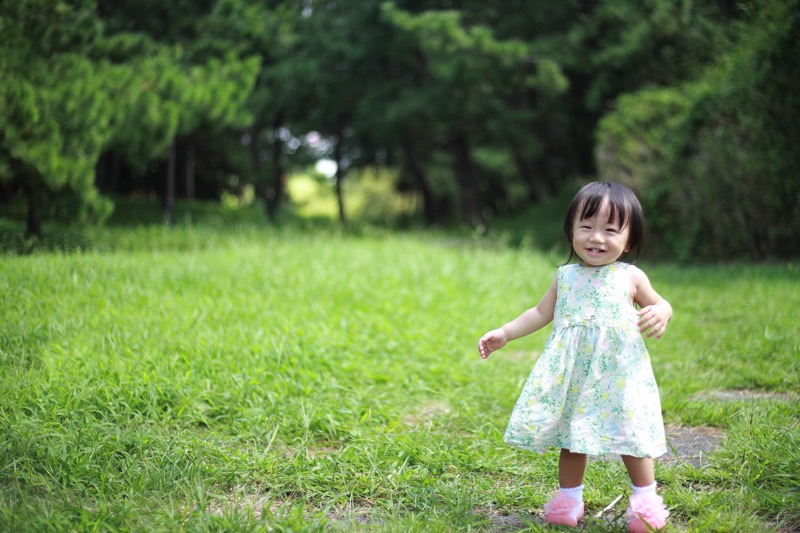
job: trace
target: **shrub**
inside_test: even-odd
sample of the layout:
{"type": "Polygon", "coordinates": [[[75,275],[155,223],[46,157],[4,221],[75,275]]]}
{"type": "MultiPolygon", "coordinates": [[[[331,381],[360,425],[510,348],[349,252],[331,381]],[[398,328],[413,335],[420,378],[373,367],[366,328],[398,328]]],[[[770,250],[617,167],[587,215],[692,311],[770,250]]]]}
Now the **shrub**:
{"type": "Polygon", "coordinates": [[[687,260],[691,258],[721,260],[744,258],[792,257],[800,255],[800,242],[791,237],[800,233],[800,89],[800,2],[773,0],[762,7],[744,27],[739,45],[706,72],[703,79],[671,88],[651,88],[619,98],[615,112],[604,118],[599,125],[596,157],[600,178],[620,181],[633,187],[640,194],[660,254],[687,260]]]}

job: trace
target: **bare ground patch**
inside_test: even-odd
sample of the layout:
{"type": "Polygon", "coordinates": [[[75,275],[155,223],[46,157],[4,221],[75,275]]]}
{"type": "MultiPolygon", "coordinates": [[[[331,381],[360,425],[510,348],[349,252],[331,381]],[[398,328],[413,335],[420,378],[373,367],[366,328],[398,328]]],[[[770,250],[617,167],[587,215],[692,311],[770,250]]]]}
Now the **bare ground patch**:
{"type": "MultiPolygon", "coordinates": [[[[708,456],[717,449],[725,433],[722,429],[703,426],[699,427],[672,425],[667,425],[665,429],[667,444],[667,452],[656,460],[661,465],[672,465],[684,463],[692,465],[697,468],[710,465],[708,456]]],[[[599,456],[589,456],[589,461],[622,461],[619,455],[608,454],[599,456]]]]}
{"type": "Polygon", "coordinates": [[[427,423],[432,421],[437,417],[450,414],[451,408],[448,402],[444,400],[433,400],[421,405],[415,410],[404,417],[403,423],[408,426],[414,426],[427,423]]]}
{"type": "Polygon", "coordinates": [[[502,532],[509,531],[515,531],[529,528],[531,523],[544,524],[543,518],[535,514],[522,512],[516,513],[510,513],[501,511],[490,507],[491,508],[477,509],[473,513],[484,517],[492,523],[492,531],[502,532]]]}
{"type": "Polygon", "coordinates": [[[683,463],[687,463],[699,468],[709,465],[708,455],[717,449],[725,434],[722,429],[703,426],[697,427],[674,425],[669,425],[665,428],[668,446],[668,452],[659,458],[659,463],[669,465],[683,463]]]}
{"type": "Polygon", "coordinates": [[[226,510],[232,509],[243,510],[250,509],[254,516],[260,516],[264,511],[268,511],[272,514],[279,512],[282,507],[291,506],[292,502],[273,498],[266,494],[260,494],[250,493],[241,495],[232,496],[230,502],[219,502],[209,505],[208,510],[209,513],[220,516],[224,514],[226,510]]]}
{"type": "Polygon", "coordinates": [[[702,391],[691,396],[689,400],[702,401],[733,402],[759,400],[768,400],[786,402],[795,402],[799,400],[798,395],[791,392],[781,392],[760,391],[732,389],[733,390],[720,390],[702,391]]]}
{"type": "Polygon", "coordinates": [[[375,519],[372,513],[371,505],[366,504],[364,505],[348,504],[329,512],[326,516],[328,520],[328,525],[332,530],[349,531],[356,529],[363,529],[369,526],[377,526],[382,525],[380,521],[375,519]]]}

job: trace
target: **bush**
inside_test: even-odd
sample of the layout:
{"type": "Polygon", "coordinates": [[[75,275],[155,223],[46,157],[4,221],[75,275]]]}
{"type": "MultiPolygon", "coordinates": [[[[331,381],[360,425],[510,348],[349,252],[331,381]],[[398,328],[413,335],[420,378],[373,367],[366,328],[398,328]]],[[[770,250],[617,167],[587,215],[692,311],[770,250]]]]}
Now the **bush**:
{"type": "Polygon", "coordinates": [[[800,242],[791,237],[800,233],[800,95],[800,2],[773,0],[758,11],[744,27],[740,44],[709,70],[702,79],[673,88],[648,89],[619,98],[615,112],[602,120],[598,130],[597,161],[600,178],[624,182],[639,192],[660,254],[683,260],[694,259],[727,260],[745,258],[794,257],[800,255],[800,242]]]}

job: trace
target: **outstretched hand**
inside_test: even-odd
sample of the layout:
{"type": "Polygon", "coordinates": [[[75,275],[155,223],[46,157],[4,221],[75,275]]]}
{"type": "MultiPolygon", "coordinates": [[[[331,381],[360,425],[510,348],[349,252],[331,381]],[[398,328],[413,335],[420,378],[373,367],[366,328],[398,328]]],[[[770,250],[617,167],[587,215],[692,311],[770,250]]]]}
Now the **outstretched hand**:
{"type": "Polygon", "coordinates": [[[490,354],[506,345],[508,341],[507,335],[503,329],[499,328],[488,332],[481,337],[478,346],[480,355],[482,359],[488,358],[490,354]]]}
{"type": "Polygon", "coordinates": [[[668,323],[672,316],[672,310],[668,303],[663,299],[638,311],[640,319],[637,325],[640,333],[648,338],[655,336],[655,338],[660,338],[666,330],[668,323]]]}

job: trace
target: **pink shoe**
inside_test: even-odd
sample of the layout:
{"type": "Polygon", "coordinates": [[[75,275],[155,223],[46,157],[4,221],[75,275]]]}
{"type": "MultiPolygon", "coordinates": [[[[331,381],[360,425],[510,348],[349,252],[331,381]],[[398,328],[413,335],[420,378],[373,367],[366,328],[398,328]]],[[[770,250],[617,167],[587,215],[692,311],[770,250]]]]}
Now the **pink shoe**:
{"type": "Polygon", "coordinates": [[[669,513],[664,504],[662,498],[654,493],[637,496],[635,495],[630,497],[630,504],[625,514],[628,524],[628,529],[630,533],[646,533],[661,530],[666,525],[666,521],[669,513]]]}
{"type": "Polygon", "coordinates": [[[545,521],[552,524],[557,524],[575,527],[582,518],[584,511],[584,504],[560,492],[557,495],[544,505],[545,517],[545,521]]]}

